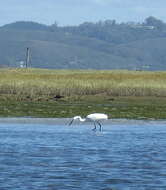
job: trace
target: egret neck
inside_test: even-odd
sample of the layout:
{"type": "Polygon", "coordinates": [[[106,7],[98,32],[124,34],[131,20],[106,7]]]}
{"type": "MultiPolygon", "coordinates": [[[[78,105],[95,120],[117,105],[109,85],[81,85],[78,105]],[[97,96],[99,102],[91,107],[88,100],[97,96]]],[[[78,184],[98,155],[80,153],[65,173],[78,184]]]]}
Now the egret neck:
{"type": "Polygon", "coordinates": [[[84,118],[79,117],[81,116],[76,116],[72,119],[77,120],[77,119],[80,120],[82,122],[86,121],[86,119],[84,118]]]}

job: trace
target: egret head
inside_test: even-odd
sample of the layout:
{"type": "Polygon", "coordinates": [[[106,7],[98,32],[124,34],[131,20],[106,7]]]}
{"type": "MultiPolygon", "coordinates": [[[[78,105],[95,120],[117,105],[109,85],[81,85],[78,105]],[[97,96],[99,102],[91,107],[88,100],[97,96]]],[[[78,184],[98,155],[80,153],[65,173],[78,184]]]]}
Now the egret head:
{"type": "Polygon", "coordinates": [[[74,122],[72,121],[79,120],[80,120],[81,117],[80,116],[77,116],[73,117],[73,118],[69,124],[69,126],[74,122]]]}
{"type": "Polygon", "coordinates": [[[80,120],[82,118],[80,116],[76,116],[72,119],[75,120],[80,120]]]}
{"type": "Polygon", "coordinates": [[[83,119],[79,116],[75,116],[75,118],[74,116],[72,120],[69,124],[69,127],[73,122],[74,121],[76,120],[77,121],[82,121],[82,122],[86,120],[84,119],[83,119]]]}

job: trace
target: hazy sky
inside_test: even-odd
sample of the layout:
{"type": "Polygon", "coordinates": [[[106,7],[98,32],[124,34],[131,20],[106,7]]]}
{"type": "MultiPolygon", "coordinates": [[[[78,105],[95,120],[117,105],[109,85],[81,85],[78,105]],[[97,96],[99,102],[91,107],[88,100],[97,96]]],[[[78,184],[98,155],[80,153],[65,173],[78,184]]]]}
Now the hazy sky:
{"type": "Polygon", "coordinates": [[[51,24],[57,21],[59,25],[74,25],[79,24],[86,21],[93,21],[93,22],[101,20],[111,19],[115,19],[120,22],[123,21],[138,21],[142,22],[146,17],[150,16],[154,16],[165,21],[166,21],[166,10],[165,12],[166,4],[166,0],[0,0],[0,25],[13,22],[22,20],[29,21],[35,21],[46,24],[51,24]]]}

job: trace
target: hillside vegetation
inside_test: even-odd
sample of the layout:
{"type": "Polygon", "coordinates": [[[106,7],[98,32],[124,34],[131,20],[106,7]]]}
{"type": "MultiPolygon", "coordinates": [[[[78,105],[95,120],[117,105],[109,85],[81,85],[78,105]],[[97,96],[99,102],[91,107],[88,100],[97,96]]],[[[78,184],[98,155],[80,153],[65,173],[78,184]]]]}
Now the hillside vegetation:
{"type": "Polygon", "coordinates": [[[0,67],[19,67],[20,60],[25,62],[26,47],[29,47],[31,59],[30,66],[38,68],[71,69],[119,69],[142,70],[166,70],[165,60],[166,62],[166,24],[162,21],[153,17],[149,17],[142,23],[136,23],[132,22],[124,23],[118,23],[114,20],[100,21],[96,23],[91,23],[87,22],[77,26],[72,26],[60,27],[55,24],[49,26],[33,22],[24,22],[22,21],[5,25],[5,26],[0,27],[0,67]]]}

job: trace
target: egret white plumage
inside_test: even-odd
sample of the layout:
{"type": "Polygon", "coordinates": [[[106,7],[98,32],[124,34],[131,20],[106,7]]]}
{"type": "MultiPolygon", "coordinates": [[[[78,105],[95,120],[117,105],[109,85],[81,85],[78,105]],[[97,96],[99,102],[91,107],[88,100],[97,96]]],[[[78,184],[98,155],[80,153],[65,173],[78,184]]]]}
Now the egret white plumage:
{"type": "Polygon", "coordinates": [[[102,128],[101,124],[100,122],[104,120],[107,120],[108,119],[108,115],[101,113],[92,113],[94,114],[90,114],[85,117],[87,118],[81,118],[81,116],[77,116],[73,117],[72,121],[68,124],[70,125],[72,124],[74,120],[78,120],[82,122],[86,122],[85,121],[89,122],[93,122],[95,127],[91,130],[96,130],[97,128],[97,124],[98,124],[100,128],[99,129],[101,132],[102,128]]]}

